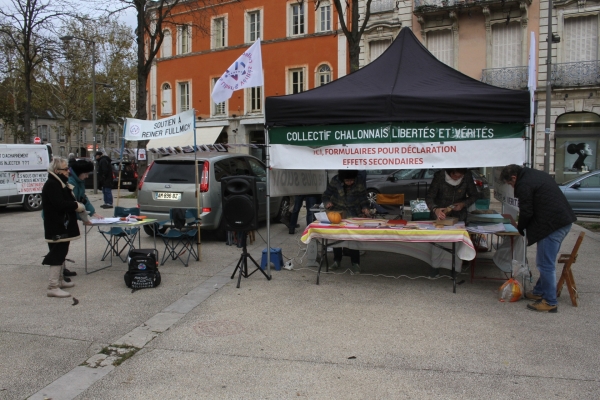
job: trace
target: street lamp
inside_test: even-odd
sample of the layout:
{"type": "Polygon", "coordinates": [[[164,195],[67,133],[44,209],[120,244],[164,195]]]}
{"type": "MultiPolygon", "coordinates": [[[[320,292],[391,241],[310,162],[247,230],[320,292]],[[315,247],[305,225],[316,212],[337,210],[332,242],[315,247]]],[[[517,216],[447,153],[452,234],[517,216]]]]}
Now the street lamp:
{"type": "Polygon", "coordinates": [[[92,47],[92,115],[93,144],[93,163],[94,167],[93,176],[93,193],[97,194],[98,190],[97,171],[97,163],[95,159],[96,150],[96,108],[95,89],[96,85],[95,78],[95,71],[96,61],[95,48],[96,42],[93,40],[70,35],[67,35],[59,38],[64,42],[67,43],[74,39],[77,39],[87,43],[91,43],[92,47]]]}

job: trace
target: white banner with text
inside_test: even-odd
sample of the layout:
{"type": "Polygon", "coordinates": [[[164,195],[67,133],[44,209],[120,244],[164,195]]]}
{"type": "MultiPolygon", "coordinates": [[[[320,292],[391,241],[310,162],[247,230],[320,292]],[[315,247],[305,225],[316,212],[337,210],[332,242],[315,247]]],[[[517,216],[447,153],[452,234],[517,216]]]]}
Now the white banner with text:
{"type": "Polygon", "coordinates": [[[135,141],[166,138],[178,136],[194,131],[194,125],[195,111],[192,109],[170,117],[157,120],[142,120],[130,118],[126,118],[125,140],[131,141],[135,141]]]}
{"type": "Polygon", "coordinates": [[[385,169],[434,168],[502,166],[509,164],[522,164],[525,160],[525,143],[521,137],[511,139],[494,139],[482,141],[445,142],[427,143],[395,143],[334,145],[315,148],[300,146],[277,144],[271,145],[271,168],[299,170],[355,169],[362,170],[385,169]]]}
{"type": "Polygon", "coordinates": [[[326,190],[327,184],[327,173],[323,170],[292,170],[272,169],[270,172],[270,195],[273,197],[298,195],[307,194],[321,194],[326,190]]]}

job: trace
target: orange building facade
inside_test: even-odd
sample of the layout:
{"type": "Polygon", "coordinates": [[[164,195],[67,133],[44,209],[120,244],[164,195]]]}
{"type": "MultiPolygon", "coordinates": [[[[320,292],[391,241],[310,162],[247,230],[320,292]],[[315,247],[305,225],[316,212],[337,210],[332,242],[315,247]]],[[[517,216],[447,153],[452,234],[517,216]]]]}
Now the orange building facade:
{"type": "MultiPolygon", "coordinates": [[[[221,143],[240,144],[264,144],[264,97],[298,93],[317,87],[347,74],[347,43],[344,35],[337,31],[339,24],[333,1],[321,1],[317,3],[279,0],[245,0],[240,1],[224,1],[217,7],[194,11],[204,13],[204,20],[210,33],[203,33],[197,26],[197,19],[189,11],[176,15],[177,26],[165,28],[165,39],[151,72],[148,88],[148,114],[151,119],[161,119],[189,109],[195,109],[197,132],[207,145],[216,140],[221,143]],[[215,82],[236,59],[259,38],[261,39],[264,87],[237,90],[229,100],[216,105],[210,97],[215,82]]],[[[249,148],[249,152],[262,158],[262,149],[249,148]]]]}

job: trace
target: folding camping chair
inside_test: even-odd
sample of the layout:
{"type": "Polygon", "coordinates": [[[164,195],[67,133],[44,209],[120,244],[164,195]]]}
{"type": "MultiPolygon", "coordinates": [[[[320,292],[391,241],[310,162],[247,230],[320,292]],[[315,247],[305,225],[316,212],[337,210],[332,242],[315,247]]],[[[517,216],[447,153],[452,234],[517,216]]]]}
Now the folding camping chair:
{"type": "Polygon", "coordinates": [[[578,305],[577,299],[578,295],[575,280],[571,268],[572,264],[576,262],[579,248],[585,235],[585,232],[581,232],[571,253],[561,253],[557,262],[564,264],[562,272],[557,285],[557,297],[559,297],[562,290],[563,284],[566,284],[573,306],[577,307],[578,305]]]}
{"type": "Polygon", "coordinates": [[[377,214],[390,214],[396,217],[392,219],[403,219],[404,213],[404,194],[388,194],[378,193],[376,196],[376,202],[375,207],[377,211],[377,214]]]}
{"type": "MultiPolygon", "coordinates": [[[[134,243],[139,231],[138,227],[131,228],[111,227],[107,232],[98,227],[99,231],[107,242],[107,245],[101,259],[103,262],[109,254],[112,261],[112,255],[116,255],[124,262],[126,262],[129,251],[124,251],[127,249],[134,249],[135,247],[134,243]]],[[[130,215],[140,216],[140,211],[138,207],[126,208],[118,206],[114,208],[114,217],[126,217],[130,215]]]]}
{"type": "Polygon", "coordinates": [[[158,226],[163,226],[169,224],[170,228],[164,234],[158,231],[158,235],[162,238],[165,245],[165,249],[161,261],[162,266],[169,257],[173,260],[177,259],[186,267],[188,266],[190,257],[193,256],[196,261],[199,261],[199,256],[195,247],[199,221],[198,212],[197,208],[184,209],[172,208],[169,212],[170,220],[160,222],[158,226]],[[184,262],[183,256],[187,251],[187,258],[184,262]]]}

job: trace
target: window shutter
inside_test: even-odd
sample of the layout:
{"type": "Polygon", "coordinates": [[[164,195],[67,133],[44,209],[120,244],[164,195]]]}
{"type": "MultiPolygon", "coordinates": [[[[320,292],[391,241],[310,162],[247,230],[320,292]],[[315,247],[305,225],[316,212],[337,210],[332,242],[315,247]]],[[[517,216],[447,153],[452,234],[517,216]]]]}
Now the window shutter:
{"type": "Polygon", "coordinates": [[[492,68],[515,67],[521,66],[522,35],[520,23],[518,22],[508,24],[502,23],[494,24],[492,27],[492,68]]]}
{"type": "Polygon", "coordinates": [[[432,31],[427,33],[427,46],[430,52],[439,60],[447,65],[454,67],[454,49],[452,31],[450,30],[441,30],[439,31],[432,31]]]}
{"type": "Polygon", "coordinates": [[[565,59],[565,63],[583,61],[593,61],[597,60],[598,53],[597,49],[598,45],[598,16],[587,16],[585,17],[567,18],[564,23],[565,59]]]}
{"type": "Polygon", "coordinates": [[[372,62],[376,59],[390,46],[391,42],[391,40],[380,40],[376,41],[371,41],[369,44],[370,58],[370,62],[372,62]]]}
{"type": "Polygon", "coordinates": [[[172,114],[172,108],[171,91],[170,86],[168,89],[164,88],[163,90],[162,97],[162,114],[172,114]]]}

